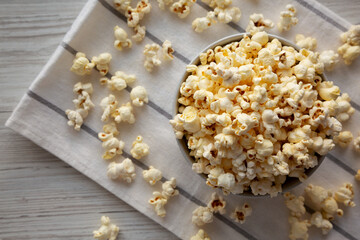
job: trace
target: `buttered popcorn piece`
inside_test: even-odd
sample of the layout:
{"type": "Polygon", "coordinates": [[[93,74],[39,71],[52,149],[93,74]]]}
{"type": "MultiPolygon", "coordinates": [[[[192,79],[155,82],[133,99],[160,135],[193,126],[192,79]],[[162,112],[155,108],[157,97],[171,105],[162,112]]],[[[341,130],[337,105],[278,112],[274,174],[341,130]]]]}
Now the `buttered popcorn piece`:
{"type": "Polygon", "coordinates": [[[289,239],[294,240],[298,239],[302,239],[307,240],[309,236],[308,231],[308,229],[311,225],[308,220],[301,220],[295,217],[291,217],[293,216],[289,217],[289,222],[291,226],[290,230],[289,239]]]}
{"type": "Polygon", "coordinates": [[[290,30],[290,28],[298,23],[298,19],[296,17],[296,12],[297,12],[294,6],[290,4],[289,3],[286,7],[286,11],[282,11],[280,14],[280,21],[277,26],[280,31],[286,31],[290,30]]]}
{"type": "Polygon", "coordinates": [[[203,229],[199,229],[199,230],[196,235],[192,236],[190,240],[210,240],[210,238],[203,229]]]}
{"type": "Polygon", "coordinates": [[[355,111],[356,110],[352,107],[350,102],[351,100],[350,96],[346,93],[344,93],[336,99],[336,105],[337,103],[336,110],[337,110],[335,116],[338,121],[343,122],[347,121],[353,114],[355,111]]]}
{"type": "Polygon", "coordinates": [[[154,44],[146,44],[143,51],[145,58],[144,66],[145,68],[148,72],[152,72],[154,67],[157,66],[159,66],[161,64],[161,60],[159,58],[158,52],[160,48],[161,47],[157,44],[153,43],[154,44]]]}
{"type": "Polygon", "coordinates": [[[303,196],[296,197],[296,196],[288,192],[287,191],[284,195],[285,199],[285,203],[287,207],[290,211],[291,215],[296,217],[300,217],[305,214],[306,211],[304,206],[304,202],[305,200],[303,196]]]}
{"type": "Polygon", "coordinates": [[[191,10],[191,8],[194,4],[197,1],[195,0],[180,0],[172,4],[171,8],[170,6],[170,11],[174,13],[176,13],[179,18],[184,18],[188,16],[191,10]]]}
{"type": "Polygon", "coordinates": [[[130,93],[130,97],[134,106],[140,107],[144,105],[144,103],[148,103],[149,100],[148,99],[147,92],[145,88],[141,86],[136,86],[138,87],[133,88],[130,93]]]}
{"type": "Polygon", "coordinates": [[[343,148],[348,147],[352,140],[353,140],[353,136],[351,132],[349,131],[342,131],[344,132],[340,132],[339,135],[333,137],[334,143],[335,143],[339,145],[343,148]]]}
{"type": "Polygon", "coordinates": [[[165,198],[169,199],[171,197],[175,196],[179,194],[179,191],[175,189],[176,187],[176,180],[175,178],[171,178],[171,179],[167,181],[162,184],[162,194],[165,198]]]}
{"type": "Polygon", "coordinates": [[[100,79],[100,82],[102,85],[107,84],[108,88],[111,90],[115,90],[120,91],[126,88],[128,85],[129,84],[133,83],[136,79],[136,76],[131,74],[132,75],[129,75],[121,71],[116,71],[114,76],[111,77],[111,79],[104,77],[100,79]]]}
{"type": "Polygon", "coordinates": [[[216,192],[214,192],[211,197],[211,199],[207,206],[215,213],[218,212],[221,214],[223,214],[225,213],[226,201],[222,198],[224,197],[219,196],[216,192]]]}
{"type": "Polygon", "coordinates": [[[136,42],[140,42],[144,39],[146,32],[146,28],[147,27],[138,25],[134,27],[134,35],[132,37],[136,42]]]}
{"type": "Polygon", "coordinates": [[[81,52],[78,52],[76,55],[74,61],[73,59],[73,64],[70,70],[71,71],[81,76],[88,75],[90,74],[92,69],[94,68],[95,64],[91,62],[87,59],[85,54],[81,52]]]}
{"type": "Polygon", "coordinates": [[[126,31],[118,26],[115,26],[114,29],[115,40],[114,45],[115,48],[121,51],[124,48],[131,48],[132,44],[132,42],[129,38],[128,40],[128,34],[125,32],[126,31]]]}
{"type": "Polygon", "coordinates": [[[162,54],[164,59],[167,60],[173,60],[174,56],[172,55],[174,52],[174,48],[173,50],[172,45],[170,41],[169,40],[165,40],[162,45],[162,54]]]}
{"type": "Polygon", "coordinates": [[[263,14],[253,13],[255,14],[250,15],[249,20],[250,18],[249,23],[246,29],[246,32],[251,33],[249,34],[253,35],[258,32],[261,32],[265,30],[265,28],[270,29],[274,27],[274,23],[269,19],[264,19],[264,18],[263,14]]]}
{"type": "Polygon", "coordinates": [[[84,121],[88,114],[88,111],[83,109],[81,109],[71,110],[69,109],[65,111],[65,112],[69,121],[66,123],[70,126],[73,126],[75,130],[80,131],[80,129],[84,121]]]}
{"type": "Polygon", "coordinates": [[[353,187],[351,183],[344,183],[342,187],[341,187],[334,193],[334,197],[337,202],[342,203],[346,206],[353,207],[357,206],[356,205],[353,201],[354,195],[353,187]]]}
{"type": "Polygon", "coordinates": [[[149,201],[150,204],[154,206],[154,209],[157,215],[161,217],[165,217],[166,215],[165,205],[167,204],[167,198],[163,196],[160,192],[153,192],[153,199],[152,197],[149,201]]]}
{"type": "Polygon", "coordinates": [[[338,48],[338,53],[343,57],[345,64],[350,65],[359,55],[360,57],[360,25],[352,25],[349,30],[341,35],[341,39],[344,44],[338,48]]]}
{"type": "Polygon", "coordinates": [[[136,175],[135,171],[135,167],[133,163],[130,159],[126,158],[120,163],[115,162],[111,162],[108,166],[107,174],[110,179],[115,180],[120,178],[128,183],[130,183],[135,179],[136,175]]]}
{"type": "Polygon", "coordinates": [[[311,217],[310,221],[311,225],[318,227],[316,228],[321,228],[323,234],[325,235],[329,233],[329,232],[333,227],[333,226],[329,220],[323,218],[322,214],[318,211],[317,211],[311,215],[311,217]]]}
{"type": "Polygon", "coordinates": [[[161,171],[157,169],[152,166],[150,166],[148,170],[144,170],[143,172],[143,176],[144,180],[148,182],[150,185],[154,185],[157,182],[161,180],[162,176],[162,175],[161,171]]]}
{"type": "Polygon", "coordinates": [[[140,21],[144,18],[145,14],[148,14],[151,10],[151,5],[148,0],[142,0],[137,3],[136,8],[133,8],[130,6],[127,7],[125,13],[125,17],[127,17],[127,23],[129,27],[133,27],[133,28],[139,25],[140,21]]]}
{"type": "MultiPolygon", "coordinates": [[[[116,132],[113,128],[112,131],[107,133],[106,132],[102,132],[98,134],[98,138],[103,142],[102,145],[103,149],[104,147],[105,152],[102,156],[102,158],[106,160],[111,159],[117,155],[119,155],[123,153],[122,149],[123,150],[125,143],[114,137],[114,135],[117,135],[117,130],[116,132]]],[[[106,124],[103,129],[104,131],[109,128],[105,128],[106,124]]]]}
{"type": "Polygon", "coordinates": [[[252,214],[252,210],[251,206],[247,203],[244,203],[242,207],[236,207],[235,211],[232,213],[230,217],[236,222],[238,222],[242,224],[246,221],[246,217],[250,216],[252,214]]]}
{"type": "Polygon", "coordinates": [[[99,73],[103,76],[104,76],[108,73],[109,69],[109,65],[112,58],[111,54],[109,53],[102,53],[98,56],[94,56],[92,59],[92,63],[94,63],[96,67],[99,71],[99,73]]]}
{"type": "Polygon", "coordinates": [[[100,103],[101,108],[103,109],[103,113],[101,119],[101,121],[105,122],[108,121],[109,117],[114,113],[118,104],[118,102],[115,97],[114,95],[110,94],[109,96],[102,99],[100,103]]]}
{"type": "Polygon", "coordinates": [[[302,34],[297,34],[295,38],[295,41],[297,45],[301,48],[304,48],[313,51],[315,50],[317,46],[317,42],[316,38],[308,37],[306,37],[302,34]]]}
{"type": "Polygon", "coordinates": [[[135,117],[133,113],[133,108],[130,102],[124,104],[113,112],[111,115],[114,119],[114,121],[118,123],[122,122],[126,122],[130,124],[136,123],[135,122],[135,117]]]}
{"type": "Polygon", "coordinates": [[[134,142],[132,144],[132,148],[130,152],[133,157],[138,160],[148,155],[149,153],[149,146],[145,143],[143,143],[143,138],[142,136],[138,136],[134,142]]]}
{"type": "Polygon", "coordinates": [[[192,27],[196,33],[197,32],[200,33],[209,28],[213,25],[217,23],[216,18],[216,16],[214,12],[213,11],[209,11],[206,16],[207,17],[202,17],[194,19],[192,23],[192,27]]]}
{"type": "Polygon", "coordinates": [[[102,240],[116,240],[119,232],[119,227],[112,223],[111,222],[110,218],[106,216],[102,216],[101,219],[101,225],[99,229],[94,231],[93,232],[93,236],[95,239],[102,240]]]}
{"type": "Polygon", "coordinates": [[[192,214],[192,223],[197,225],[198,226],[202,226],[213,221],[213,214],[212,210],[208,207],[204,207],[200,206],[194,210],[192,214]]]}
{"type": "Polygon", "coordinates": [[[338,59],[339,55],[332,50],[325,50],[327,51],[323,51],[319,56],[319,63],[320,61],[323,65],[324,63],[324,68],[328,71],[332,71],[339,60],[338,59]]]}

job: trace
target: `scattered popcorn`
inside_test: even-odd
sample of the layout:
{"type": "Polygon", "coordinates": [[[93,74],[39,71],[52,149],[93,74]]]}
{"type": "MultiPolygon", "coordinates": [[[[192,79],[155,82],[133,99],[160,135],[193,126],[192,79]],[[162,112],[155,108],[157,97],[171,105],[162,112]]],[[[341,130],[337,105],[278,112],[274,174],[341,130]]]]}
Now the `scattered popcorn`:
{"type": "Polygon", "coordinates": [[[356,174],[355,177],[356,180],[359,181],[360,181],[360,169],[359,169],[356,174]]]}
{"type": "Polygon", "coordinates": [[[300,217],[305,214],[306,211],[304,205],[304,200],[305,200],[303,196],[296,197],[296,196],[288,192],[287,191],[284,195],[285,199],[285,203],[287,207],[290,211],[291,215],[296,217],[300,217]]]}
{"type": "MultiPolygon", "coordinates": [[[[300,182],[305,180],[307,170],[318,165],[318,154],[325,155],[336,146],[332,138],[342,131],[342,122],[347,120],[354,112],[347,94],[340,95],[340,90],[333,82],[323,81],[320,74],[324,71],[324,64],[319,62],[319,54],[306,49],[297,50],[288,46],[283,46],[278,39],[270,39],[266,32],[258,31],[252,37],[246,36],[240,41],[209,49],[199,55],[200,64],[186,66],[188,76],[180,86],[179,111],[170,122],[178,139],[184,139],[188,147],[190,156],[194,157],[193,171],[207,175],[206,183],[213,188],[221,187],[224,194],[250,192],[256,195],[268,194],[273,197],[282,191],[281,187],[287,176],[299,178],[300,182]]],[[[216,4],[209,1],[209,5],[216,4]]]]}
{"type": "Polygon", "coordinates": [[[249,34],[254,35],[255,33],[265,31],[265,28],[270,29],[274,27],[274,23],[269,19],[264,19],[264,18],[263,14],[259,14],[255,13],[249,16],[250,20],[248,25],[246,29],[246,32],[251,33],[249,34]]]}
{"type": "Polygon", "coordinates": [[[306,37],[302,34],[297,34],[295,38],[296,46],[297,44],[300,48],[304,48],[307,49],[311,51],[313,51],[315,50],[317,46],[317,42],[316,38],[308,37],[306,37]]]}
{"type": "Polygon", "coordinates": [[[309,184],[305,189],[305,191],[307,195],[314,204],[316,208],[316,210],[319,209],[324,217],[329,220],[333,220],[334,219],[334,215],[342,216],[343,214],[343,210],[339,208],[337,203],[334,197],[333,196],[332,192],[325,189],[320,186],[309,184]]]}
{"type": "Polygon", "coordinates": [[[130,124],[136,123],[135,122],[135,117],[133,113],[133,107],[132,107],[130,102],[124,104],[113,112],[111,116],[114,118],[115,122],[119,123],[122,122],[126,122],[130,124]]]}
{"type": "Polygon", "coordinates": [[[145,14],[148,14],[151,10],[151,5],[148,0],[142,0],[138,2],[136,8],[133,8],[130,6],[127,7],[125,13],[125,17],[127,18],[127,22],[128,26],[134,28],[139,25],[140,21],[144,18],[145,14]]]}
{"type": "Polygon", "coordinates": [[[112,76],[110,80],[108,78],[104,77],[100,79],[100,82],[102,85],[107,84],[108,88],[111,90],[115,90],[120,91],[126,88],[128,84],[129,84],[133,83],[136,79],[136,76],[134,75],[128,75],[121,71],[117,71],[114,76],[112,76]]]}
{"type": "Polygon", "coordinates": [[[90,83],[86,83],[84,84],[80,82],[79,82],[74,85],[73,90],[74,93],[78,94],[78,98],[73,100],[76,109],[74,110],[67,109],[65,112],[69,121],[66,123],[70,126],[73,126],[75,130],[79,131],[84,121],[88,114],[88,111],[95,106],[91,100],[90,98],[90,94],[92,94],[93,90],[92,84],[90,83]]]}
{"type": "Polygon", "coordinates": [[[160,48],[161,47],[157,44],[153,43],[154,44],[146,44],[143,52],[145,56],[145,60],[144,65],[145,69],[149,72],[152,72],[154,66],[158,66],[161,64],[161,60],[159,59],[158,52],[160,48]]]}
{"type": "Polygon", "coordinates": [[[87,59],[85,54],[81,52],[78,52],[76,55],[74,61],[73,59],[73,64],[70,70],[71,71],[81,76],[88,75],[90,74],[92,69],[94,68],[95,64],[91,62],[87,59]]]}
{"type": "Polygon", "coordinates": [[[212,213],[220,212],[218,213],[223,214],[225,213],[226,201],[222,198],[224,197],[219,196],[216,192],[214,192],[211,197],[211,201],[209,202],[207,206],[214,212],[212,213]]]}
{"type": "Polygon", "coordinates": [[[143,138],[142,136],[138,136],[134,142],[132,144],[131,154],[134,158],[139,160],[140,159],[148,155],[149,153],[149,146],[145,143],[143,143],[143,138]]]}
{"type": "Polygon", "coordinates": [[[231,7],[224,8],[216,7],[214,10],[214,12],[217,17],[218,21],[222,23],[237,22],[240,20],[241,16],[241,10],[237,7],[231,7]]]}
{"type": "Polygon", "coordinates": [[[113,136],[117,136],[119,133],[115,123],[111,122],[111,123],[104,125],[103,128],[104,133],[109,134],[113,134],[113,136]]]}
{"type": "Polygon", "coordinates": [[[332,50],[325,50],[327,51],[323,51],[319,56],[319,63],[320,61],[323,65],[324,63],[324,68],[328,71],[332,71],[339,60],[338,59],[339,55],[332,50]]]}
{"type": "Polygon", "coordinates": [[[349,30],[341,35],[341,39],[344,44],[338,48],[338,53],[343,57],[345,64],[350,65],[359,55],[360,57],[360,25],[353,25],[349,30]]]}
{"type": "Polygon", "coordinates": [[[174,51],[174,49],[173,49],[170,41],[169,40],[165,40],[162,45],[162,49],[163,57],[165,60],[173,60],[174,56],[172,55],[174,51]]]}
{"type": "Polygon", "coordinates": [[[192,223],[198,225],[196,226],[201,226],[205,224],[210,223],[213,221],[213,214],[212,210],[208,207],[204,207],[200,206],[194,210],[192,214],[192,223]]]}
{"type": "Polygon", "coordinates": [[[114,31],[115,39],[116,39],[114,43],[114,47],[119,50],[123,50],[123,48],[131,48],[132,44],[132,42],[129,38],[128,40],[128,34],[125,32],[126,31],[118,26],[115,26],[114,31]]]}
{"type": "Polygon", "coordinates": [[[351,183],[344,183],[343,186],[334,193],[334,197],[337,202],[342,203],[346,206],[353,207],[357,206],[356,205],[353,201],[354,195],[353,187],[351,183]]]}
{"type": "Polygon", "coordinates": [[[210,238],[203,229],[199,229],[199,230],[196,235],[192,236],[190,240],[210,240],[210,238]]]}
{"type": "Polygon", "coordinates": [[[101,218],[101,227],[97,230],[93,231],[93,236],[95,239],[102,240],[116,240],[119,232],[119,227],[118,227],[114,224],[112,224],[109,217],[103,216],[101,218]]]}
{"type": "Polygon", "coordinates": [[[117,155],[121,155],[123,153],[123,149],[125,144],[123,141],[121,141],[114,137],[114,133],[116,135],[118,132],[114,130],[113,128],[111,132],[107,131],[108,133],[104,131],[108,130],[108,124],[103,127],[104,132],[101,132],[98,134],[98,138],[103,142],[102,147],[104,148],[105,152],[102,156],[102,158],[106,160],[111,159],[117,155]]]}
{"type": "Polygon", "coordinates": [[[136,175],[135,171],[135,167],[132,161],[128,158],[126,158],[120,163],[115,162],[111,162],[108,166],[107,174],[109,178],[115,180],[120,178],[128,183],[130,183],[135,179],[136,175]]]}
{"type": "Polygon", "coordinates": [[[169,199],[171,197],[175,196],[179,194],[179,191],[175,189],[176,187],[176,180],[175,178],[171,178],[171,179],[167,181],[162,184],[162,194],[165,198],[169,199]]]}
{"type": "Polygon", "coordinates": [[[196,18],[192,23],[192,27],[195,31],[200,33],[209,28],[213,25],[217,23],[216,18],[216,16],[214,12],[213,11],[209,11],[207,14],[207,16],[205,17],[196,18]]]}
{"type": "Polygon", "coordinates": [[[99,71],[99,73],[103,76],[104,76],[108,73],[109,69],[109,64],[112,58],[111,54],[109,53],[101,53],[98,57],[94,56],[92,59],[92,61],[96,66],[96,67],[99,71]]]}
{"type": "Polygon", "coordinates": [[[323,234],[325,235],[329,233],[329,232],[333,227],[333,226],[329,220],[323,218],[322,214],[318,211],[316,211],[316,212],[312,214],[310,221],[311,225],[313,225],[317,227],[317,228],[321,228],[323,234]]]}
{"type": "Polygon", "coordinates": [[[194,4],[197,1],[195,0],[180,0],[172,4],[171,8],[170,6],[170,11],[174,13],[176,13],[179,18],[184,18],[188,16],[190,12],[191,8],[194,4]]]}
{"type": "Polygon", "coordinates": [[[286,7],[287,10],[280,13],[280,22],[278,23],[278,27],[279,31],[286,31],[290,30],[290,28],[298,23],[298,19],[296,17],[296,12],[297,12],[294,6],[290,4],[289,3],[286,7]]]}
{"type": "Polygon", "coordinates": [[[238,222],[242,224],[245,222],[246,218],[252,214],[252,209],[250,205],[246,203],[245,202],[241,208],[237,207],[236,208],[234,212],[232,213],[230,217],[236,222],[238,222]]]}
{"type": "Polygon", "coordinates": [[[161,171],[157,169],[150,165],[149,170],[144,170],[143,172],[143,176],[144,180],[148,182],[150,185],[154,185],[157,182],[161,180],[162,176],[162,175],[161,171]]]}
{"type": "Polygon", "coordinates": [[[157,0],[158,2],[159,7],[162,11],[163,10],[166,8],[164,7],[170,4],[173,3],[173,0],[157,0]]]}
{"type": "Polygon", "coordinates": [[[153,192],[153,199],[152,197],[149,201],[150,204],[154,206],[155,211],[157,215],[161,217],[165,217],[166,215],[166,211],[164,207],[167,203],[167,198],[166,198],[159,192],[153,192]]]}
{"type": "Polygon", "coordinates": [[[289,238],[292,240],[301,239],[307,240],[309,236],[308,233],[308,227],[312,226],[311,225],[308,220],[304,220],[302,221],[299,219],[295,217],[291,216],[290,218],[289,216],[289,221],[290,225],[291,225],[289,238]]]}
{"type": "Polygon", "coordinates": [[[103,109],[103,113],[101,119],[101,121],[105,122],[108,121],[109,117],[114,113],[118,104],[118,103],[114,95],[110,94],[109,96],[102,99],[100,103],[101,108],[103,109]]]}
{"type": "Polygon", "coordinates": [[[138,25],[134,27],[134,33],[135,33],[132,37],[136,42],[140,42],[144,39],[146,32],[146,28],[147,27],[138,25]]]}
{"type": "Polygon", "coordinates": [[[114,0],[114,5],[115,7],[118,11],[125,10],[130,6],[132,0],[114,0]]]}
{"type": "Polygon", "coordinates": [[[148,103],[148,99],[147,92],[145,88],[141,86],[136,86],[138,87],[133,88],[130,93],[130,97],[134,106],[140,107],[144,105],[144,103],[148,103]]]}
{"type": "Polygon", "coordinates": [[[344,131],[339,133],[339,135],[335,136],[334,135],[333,141],[334,139],[334,143],[338,144],[343,148],[347,147],[351,142],[353,140],[353,136],[351,132],[349,131],[344,131]]]}

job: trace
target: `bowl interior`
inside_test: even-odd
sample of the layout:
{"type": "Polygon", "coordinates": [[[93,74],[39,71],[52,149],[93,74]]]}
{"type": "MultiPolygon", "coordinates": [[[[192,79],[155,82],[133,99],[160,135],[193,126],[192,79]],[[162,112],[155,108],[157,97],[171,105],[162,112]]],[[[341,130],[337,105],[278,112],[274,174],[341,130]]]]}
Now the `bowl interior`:
{"type": "MultiPolygon", "coordinates": [[[[245,36],[250,34],[240,33],[223,38],[211,44],[198,54],[205,52],[209,49],[213,49],[217,46],[224,46],[232,42],[239,41],[245,36]]],[[[192,163],[196,162],[194,157],[190,156],[190,152],[187,146],[187,142],[185,137],[182,139],[176,139],[182,153],[189,163],[193,164],[192,163]]],[[[286,181],[282,185],[282,192],[286,192],[297,186],[302,182],[297,178],[291,177],[287,177],[286,181]]],[[[283,46],[290,46],[299,51],[300,47],[290,41],[276,35],[268,34],[270,42],[273,38],[277,38],[281,42],[283,46]]],[[[313,174],[320,165],[325,157],[315,153],[318,158],[318,165],[313,168],[310,168],[305,171],[305,173],[309,178],[313,174]]],[[[238,195],[250,197],[259,197],[270,196],[268,195],[253,195],[250,190],[238,195]]],[[[174,111],[174,116],[178,113],[178,109],[180,105],[177,100],[180,96],[180,91],[177,92],[174,111]]],[[[199,55],[193,59],[189,64],[198,65],[200,62],[199,55]]],[[[181,85],[186,80],[190,73],[186,72],[185,73],[178,87],[179,90],[181,85]]],[[[326,78],[324,74],[319,74],[324,81],[326,81],[326,78]]],[[[206,179],[206,174],[200,174],[206,179]]]]}

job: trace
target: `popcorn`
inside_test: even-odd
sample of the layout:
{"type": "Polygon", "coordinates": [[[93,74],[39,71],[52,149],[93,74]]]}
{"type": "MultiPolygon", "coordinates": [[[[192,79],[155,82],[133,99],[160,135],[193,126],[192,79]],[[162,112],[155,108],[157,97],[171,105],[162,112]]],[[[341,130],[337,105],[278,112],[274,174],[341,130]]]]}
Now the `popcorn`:
{"type": "Polygon", "coordinates": [[[144,39],[146,32],[146,27],[144,26],[136,25],[134,28],[134,33],[135,33],[132,37],[136,42],[140,42],[144,39]]]}
{"type": "Polygon", "coordinates": [[[108,73],[109,69],[109,64],[112,58],[111,54],[109,53],[102,53],[98,56],[94,56],[92,59],[92,63],[94,63],[96,67],[99,71],[99,73],[103,76],[104,76],[108,73]]]}
{"type": "Polygon", "coordinates": [[[334,100],[340,95],[340,91],[339,87],[333,85],[333,82],[329,81],[323,81],[325,82],[321,82],[317,87],[317,90],[321,98],[327,101],[334,100]]]}
{"type": "Polygon", "coordinates": [[[129,84],[133,83],[136,79],[136,76],[134,75],[128,75],[121,71],[116,71],[114,76],[112,76],[110,80],[108,79],[103,78],[100,80],[102,85],[104,84],[108,84],[107,85],[110,90],[116,90],[120,91],[126,88],[128,84],[129,84]]]}
{"type": "Polygon", "coordinates": [[[131,48],[132,44],[132,42],[128,37],[127,33],[123,29],[118,26],[115,26],[114,31],[115,39],[116,39],[114,43],[114,47],[122,52],[123,48],[131,48]]]}
{"type": "Polygon", "coordinates": [[[192,214],[192,223],[197,225],[198,226],[203,226],[204,224],[211,223],[213,220],[213,213],[211,209],[208,207],[204,207],[200,206],[194,210],[192,214]]]}
{"type": "Polygon", "coordinates": [[[211,197],[211,201],[208,203],[207,207],[211,209],[213,213],[220,212],[218,213],[223,214],[225,213],[226,201],[224,201],[224,199],[215,192],[214,192],[211,197]]]}
{"type": "Polygon", "coordinates": [[[214,12],[217,17],[218,21],[222,23],[237,22],[240,20],[241,16],[241,10],[237,7],[225,7],[227,8],[216,7],[214,10],[214,12]]]}
{"type": "Polygon", "coordinates": [[[359,169],[356,174],[355,177],[356,180],[359,181],[360,181],[360,169],[359,169]]]}
{"type": "Polygon", "coordinates": [[[355,110],[353,107],[352,108],[350,103],[351,99],[347,93],[344,93],[336,99],[337,107],[336,116],[335,116],[337,120],[341,121],[339,122],[344,122],[348,120],[350,117],[355,111],[355,110]]]}
{"type": "Polygon", "coordinates": [[[147,92],[145,88],[141,86],[136,86],[138,87],[133,88],[130,93],[130,97],[134,106],[140,107],[144,105],[144,103],[148,103],[148,99],[147,92]]]}
{"type": "Polygon", "coordinates": [[[347,147],[351,142],[353,140],[353,136],[351,132],[349,131],[344,131],[339,133],[339,135],[335,136],[334,135],[333,141],[334,139],[334,143],[338,144],[343,148],[347,147]]]}
{"type": "Polygon", "coordinates": [[[333,226],[329,220],[323,218],[322,214],[318,211],[316,211],[316,212],[312,214],[310,221],[311,225],[318,227],[316,228],[321,228],[323,236],[324,235],[325,235],[329,233],[329,232],[333,227],[333,226]]]}
{"type": "Polygon", "coordinates": [[[115,111],[118,103],[114,95],[110,94],[109,96],[102,99],[100,103],[101,108],[103,109],[103,113],[101,119],[101,121],[105,122],[108,121],[109,118],[115,111]]]}
{"type": "Polygon", "coordinates": [[[91,62],[87,59],[85,54],[81,52],[78,52],[76,55],[74,61],[73,59],[73,64],[70,70],[71,71],[81,76],[88,75],[90,74],[92,69],[94,68],[95,64],[91,62]]]}
{"type": "Polygon", "coordinates": [[[356,152],[360,152],[360,136],[359,136],[355,138],[353,143],[353,147],[356,152]]]}
{"type": "Polygon", "coordinates": [[[290,4],[289,3],[286,7],[286,11],[282,11],[280,14],[280,21],[277,26],[280,32],[290,30],[290,28],[298,23],[298,19],[295,17],[297,12],[294,6],[290,4]]]}
{"type": "Polygon", "coordinates": [[[133,157],[138,160],[148,155],[149,153],[149,146],[145,143],[143,143],[143,138],[142,136],[138,136],[134,142],[132,144],[132,148],[130,152],[133,157]]]}
{"type": "Polygon", "coordinates": [[[113,136],[117,136],[119,133],[118,131],[115,123],[111,122],[111,123],[104,125],[103,128],[104,133],[109,134],[113,134],[113,136]]]}
{"type": "Polygon", "coordinates": [[[128,122],[129,124],[133,124],[135,121],[135,117],[133,113],[133,107],[132,107],[130,102],[124,104],[113,112],[111,116],[114,118],[115,122],[119,123],[122,122],[128,122]]]}
{"type": "Polygon", "coordinates": [[[161,171],[157,169],[150,165],[149,170],[144,170],[143,172],[143,176],[144,180],[148,182],[150,185],[154,185],[157,182],[161,180],[162,176],[162,175],[161,171]]]}
{"type": "Polygon", "coordinates": [[[353,187],[351,183],[344,183],[343,186],[334,193],[334,198],[337,202],[342,203],[346,206],[353,207],[357,206],[356,205],[353,201],[354,195],[353,187]]]}
{"type": "Polygon", "coordinates": [[[246,203],[244,203],[242,207],[236,207],[235,211],[229,216],[233,219],[234,219],[235,222],[238,222],[242,224],[245,222],[246,218],[252,214],[252,209],[250,205],[246,203]]]}
{"type": "Polygon", "coordinates": [[[350,65],[360,54],[360,25],[353,25],[349,30],[341,35],[341,39],[344,44],[338,48],[338,53],[343,57],[345,64],[350,65]]]}
{"type": "Polygon", "coordinates": [[[255,13],[249,16],[250,20],[248,25],[246,29],[246,32],[250,33],[252,35],[256,34],[257,32],[261,32],[265,30],[265,28],[267,28],[269,29],[274,27],[274,23],[269,19],[264,19],[264,18],[263,14],[262,14],[255,13]]]}
{"type": "Polygon", "coordinates": [[[153,43],[154,44],[146,44],[143,52],[145,56],[145,60],[144,65],[145,69],[149,72],[152,72],[154,66],[158,66],[161,64],[161,60],[159,59],[158,52],[160,48],[161,47],[157,44],[153,43]]]}
{"type": "Polygon", "coordinates": [[[297,34],[295,38],[296,46],[297,44],[300,48],[304,48],[307,49],[311,51],[313,51],[315,50],[317,46],[317,42],[316,38],[308,37],[306,37],[302,34],[297,34]]]}
{"type": "Polygon", "coordinates": [[[126,158],[120,163],[115,162],[111,162],[108,166],[107,174],[109,178],[115,180],[119,178],[120,178],[128,183],[130,183],[135,179],[136,175],[135,171],[135,167],[132,161],[128,158],[126,158]]]}
{"type": "Polygon", "coordinates": [[[153,192],[153,199],[152,197],[149,201],[150,204],[154,206],[154,209],[157,215],[161,217],[165,217],[166,215],[166,211],[164,207],[167,203],[167,198],[166,198],[159,192],[153,192]]]}
{"type": "Polygon", "coordinates": [[[169,40],[165,40],[162,45],[162,49],[163,57],[165,60],[173,60],[174,56],[172,54],[174,51],[174,49],[173,49],[170,41],[169,40]]]}
{"type": "MultiPolygon", "coordinates": [[[[123,141],[121,141],[114,137],[114,133],[118,132],[117,131],[115,132],[110,132],[108,133],[102,132],[98,134],[98,138],[103,142],[102,145],[103,149],[104,147],[105,152],[102,156],[102,158],[107,160],[112,158],[123,153],[123,149],[125,144],[123,141]]],[[[103,128],[104,132],[106,130],[105,125],[103,128]]]]}
{"type": "Polygon", "coordinates": [[[162,184],[162,197],[163,195],[166,199],[170,199],[168,198],[175,196],[179,194],[179,191],[175,189],[176,187],[176,180],[175,178],[171,178],[171,179],[167,181],[162,184]]]}
{"type": "Polygon", "coordinates": [[[305,200],[303,196],[296,197],[296,196],[288,192],[287,191],[284,195],[285,199],[285,203],[287,207],[290,211],[291,215],[296,217],[300,217],[305,214],[306,211],[304,205],[304,200],[305,200]]]}
{"type": "Polygon", "coordinates": [[[205,17],[196,18],[192,23],[192,27],[195,31],[196,32],[200,33],[209,28],[213,25],[217,23],[215,14],[213,11],[209,11],[205,17]]]}
{"type": "Polygon", "coordinates": [[[210,240],[210,238],[205,232],[203,229],[199,229],[199,230],[196,235],[192,236],[190,240],[210,240]]]}
{"type": "Polygon", "coordinates": [[[84,121],[84,120],[87,116],[88,115],[88,111],[83,109],[69,110],[69,109],[65,111],[66,114],[69,121],[66,123],[70,126],[74,126],[75,131],[76,130],[79,131],[84,121]]]}
{"type": "Polygon", "coordinates": [[[172,4],[171,8],[170,6],[170,11],[177,14],[179,18],[183,18],[187,17],[190,12],[191,8],[194,4],[197,1],[195,0],[180,0],[172,4]]]}
{"type": "Polygon", "coordinates": [[[309,235],[308,234],[308,227],[312,226],[311,225],[308,220],[305,220],[301,221],[300,219],[291,216],[290,218],[289,216],[289,222],[291,226],[290,231],[289,237],[291,240],[302,239],[308,239],[309,235]]]}
{"type": "Polygon", "coordinates": [[[131,0],[114,0],[114,4],[115,8],[119,11],[121,10],[125,10],[130,6],[131,2],[131,0]]]}
{"type": "Polygon", "coordinates": [[[118,227],[114,224],[112,224],[109,217],[103,216],[101,218],[101,227],[97,230],[93,231],[93,236],[95,239],[102,240],[116,240],[119,232],[119,227],[118,227]]]}
{"type": "Polygon", "coordinates": [[[138,2],[136,8],[133,8],[130,6],[127,7],[125,12],[125,16],[127,19],[127,23],[129,27],[137,28],[136,27],[138,24],[139,26],[140,21],[144,18],[145,14],[149,13],[151,10],[151,5],[148,0],[142,0],[138,2]]]}
{"type": "Polygon", "coordinates": [[[163,10],[166,8],[164,7],[172,3],[174,1],[172,0],[157,0],[158,2],[159,7],[162,11],[163,10]]]}
{"type": "Polygon", "coordinates": [[[332,50],[325,50],[327,51],[323,51],[319,56],[319,63],[320,61],[323,65],[324,63],[324,68],[328,71],[332,71],[339,60],[338,59],[339,55],[332,50]]]}

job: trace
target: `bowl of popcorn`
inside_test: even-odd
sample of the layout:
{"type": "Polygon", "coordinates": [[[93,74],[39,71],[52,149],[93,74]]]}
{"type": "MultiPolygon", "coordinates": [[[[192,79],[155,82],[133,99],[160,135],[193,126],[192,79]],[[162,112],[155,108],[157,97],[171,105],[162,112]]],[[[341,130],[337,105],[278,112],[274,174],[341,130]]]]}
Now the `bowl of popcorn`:
{"type": "Polygon", "coordinates": [[[206,184],[214,188],[221,188],[225,194],[262,195],[276,196],[280,192],[287,191],[302,182],[316,170],[326,154],[335,146],[331,137],[338,135],[342,128],[341,122],[346,120],[352,112],[347,93],[340,95],[340,89],[331,82],[326,80],[323,74],[324,64],[317,53],[299,47],[283,38],[258,31],[252,36],[245,34],[238,34],[227,37],[212,44],[188,65],[179,89],[174,118],[170,121],[182,152],[192,163],[192,169],[206,178],[206,184]]]}

